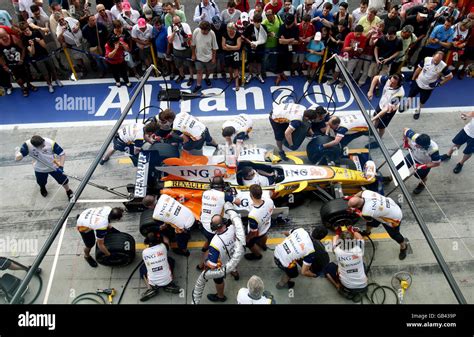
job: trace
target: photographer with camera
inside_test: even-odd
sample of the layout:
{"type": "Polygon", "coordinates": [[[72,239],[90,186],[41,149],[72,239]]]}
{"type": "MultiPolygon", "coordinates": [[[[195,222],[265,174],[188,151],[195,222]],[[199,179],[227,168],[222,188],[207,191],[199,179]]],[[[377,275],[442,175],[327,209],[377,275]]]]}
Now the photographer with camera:
{"type": "Polygon", "coordinates": [[[237,304],[254,304],[258,305],[271,304],[275,304],[273,297],[268,291],[264,291],[264,285],[263,281],[259,276],[253,275],[249,280],[247,284],[247,288],[241,288],[238,293],[237,298],[237,304]]]}
{"type": "Polygon", "coordinates": [[[168,41],[173,47],[173,54],[175,66],[179,71],[179,76],[176,80],[176,83],[180,83],[185,79],[184,66],[188,68],[190,76],[186,86],[191,86],[193,82],[194,68],[191,59],[192,54],[191,47],[192,32],[190,27],[187,23],[181,22],[181,18],[177,15],[173,17],[173,25],[168,28],[168,41]]]}
{"type": "Polygon", "coordinates": [[[126,86],[129,87],[131,86],[128,76],[128,69],[127,64],[125,60],[125,52],[129,52],[129,46],[125,42],[122,37],[113,34],[109,39],[105,47],[105,53],[106,61],[112,73],[116,83],[117,88],[121,86],[120,78],[123,79],[126,86]]]}

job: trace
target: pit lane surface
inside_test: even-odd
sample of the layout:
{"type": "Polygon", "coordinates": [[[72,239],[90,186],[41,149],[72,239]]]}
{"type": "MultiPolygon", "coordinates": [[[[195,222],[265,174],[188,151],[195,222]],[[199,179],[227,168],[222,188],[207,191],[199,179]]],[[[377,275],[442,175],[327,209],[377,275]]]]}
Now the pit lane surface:
{"type": "MultiPolygon", "coordinates": [[[[0,157],[0,232],[2,255],[10,256],[25,264],[31,263],[35,250],[40,248],[66,205],[67,199],[63,189],[50,179],[47,198],[42,197],[36,184],[30,158],[16,164],[13,159],[15,147],[36,133],[56,140],[66,151],[66,172],[80,176],[87,170],[111,126],[85,126],[63,128],[2,130],[0,157]],[[26,250],[25,242],[34,245],[26,250]]],[[[473,216],[474,169],[471,162],[467,162],[462,173],[456,176],[451,172],[457,160],[454,156],[449,163],[444,163],[430,174],[428,188],[446,215],[440,210],[427,191],[413,197],[469,303],[474,303],[474,259],[473,216]]],[[[431,252],[408,207],[402,203],[405,217],[402,226],[402,233],[409,238],[413,251],[404,262],[398,261],[398,245],[390,239],[382,229],[374,230],[377,249],[370,280],[389,286],[392,275],[399,270],[407,270],[413,274],[413,284],[408,292],[404,303],[455,303],[455,299],[439,269],[431,252]]],[[[123,285],[140,258],[139,252],[133,265],[122,268],[99,267],[95,269],[90,268],[82,257],[82,241],[74,227],[74,217],[87,207],[96,207],[102,204],[77,204],[70,216],[61,245],[48,303],[69,303],[81,293],[114,286],[120,293],[123,285]]],[[[335,292],[326,280],[298,277],[294,291],[278,290],[274,287],[281,274],[274,264],[272,251],[266,251],[261,261],[241,261],[239,268],[241,276],[239,282],[228,277],[226,284],[227,303],[234,303],[239,288],[245,287],[249,277],[254,274],[263,278],[265,285],[275,296],[277,303],[349,303],[335,292]]],[[[414,122],[410,113],[398,114],[388,129],[395,137],[397,144],[386,134],[385,143],[389,149],[394,149],[401,141],[401,129],[412,126],[416,131],[427,132],[439,145],[442,154],[449,148],[452,138],[464,124],[457,113],[430,113],[424,111],[420,120],[414,122]]],[[[175,274],[177,284],[183,288],[181,295],[163,293],[146,303],[191,303],[191,292],[199,272],[195,269],[200,257],[200,250],[192,248],[189,259],[172,254],[177,263],[175,274]]],[[[135,172],[128,159],[116,154],[106,165],[98,167],[91,181],[110,187],[124,185],[134,181],[135,172]]],[[[293,225],[308,228],[319,221],[320,200],[307,200],[305,205],[290,211],[293,225]]],[[[273,143],[273,135],[267,120],[257,120],[249,143],[273,143]]],[[[139,213],[128,213],[116,227],[133,235],[138,243],[143,242],[138,230],[139,213]]],[[[138,303],[139,296],[145,289],[136,272],[121,303],[138,303]]],[[[50,275],[58,238],[41,265],[46,284],[50,275]]],[[[115,197],[88,185],[81,199],[107,199],[115,197]]],[[[274,244],[280,241],[286,227],[271,228],[270,236],[274,244]]],[[[221,121],[206,121],[211,133],[219,140],[221,121]]],[[[202,303],[208,303],[205,294],[215,292],[213,282],[207,283],[202,303]]],[[[366,145],[366,137],[350,143],[352,148],[366,145]]],[[[192,242],[203,241],[202,235],[197,231],[192,233],[192,242]]],[[[375,151],[371,154],[378,163],[382,162],[381,152],[375,151]]],[[[406,182],[410,190],[418,183],[413,179],[406,182]]],[[[43,302],[45,287],[37,303],[43,302]]],[[[396,191],[392,198],[398,198],[400,193],[396,191]]],[[[35,287],[32,283],[28,299],[35,287]]],[[[78,182],[71,181],[74,190],[78,182]]],[[[305,142],[299,151],[305,151],[305,142]]],[[[20,278],[22,273],[15,272],[20,278]]]]}

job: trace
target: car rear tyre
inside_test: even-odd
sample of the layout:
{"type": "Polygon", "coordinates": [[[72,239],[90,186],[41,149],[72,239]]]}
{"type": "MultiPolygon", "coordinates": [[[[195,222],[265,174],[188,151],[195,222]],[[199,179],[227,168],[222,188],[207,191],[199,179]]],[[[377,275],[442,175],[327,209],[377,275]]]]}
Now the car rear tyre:
{"type": "Polygon", "coordinates": [[[357,218],[354,214],[348,212],[347,207],[348,209],[347,201],[343,199],[333,199],[323,204],[320,211],[321,219],[324,226],[329,229],[333,230],[340,226],[345,226],[352,225],[356,222],[357,218]]]}
{"type": "Polygon", "coordinates": [[[154,209],[147,209],[141,213],[139,224],[139,231],[145,238],[149,232],[157,233],[159,231],[160,223],[154,219],[153,220],[153,215],[154,209]]]}

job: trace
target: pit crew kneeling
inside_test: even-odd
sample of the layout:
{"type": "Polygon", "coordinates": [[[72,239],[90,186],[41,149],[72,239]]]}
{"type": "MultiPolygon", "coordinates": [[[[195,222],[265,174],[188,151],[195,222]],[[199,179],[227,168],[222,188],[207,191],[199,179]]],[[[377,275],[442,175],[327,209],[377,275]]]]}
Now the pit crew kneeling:
{"type": "Polygon", "coordinates": [[[158,124],[153,122],[152,122],[145,125],[141,123],[134,123],[122,126],[113,139],[113,147],[108,149],[104,156],[100,161],[100,165],[104,165],[116,151],[126,152],[130,157],[134,166],[137,167],[138,163],[138,156],[145,141],[154,142],[152,137],[158,129],[158,124]]]}
{"type": "Polygon", "coordinates": [[[287,237],[282,243],[276,246],[274,253],[274,260],[276,265],[286,273],[282,276],[280,282],[277,283],[276,288],[279,289],[287,288],[289,289],[294,287],[295,282],[290,279],[298,277],[298,261],[302,260],[302,264],[301,275],[309,277],[318,277],[318,275],[312,271],[312,265],[317,259],[317,254],[328,254],[324,251],[316,251],[312,242],[320,239],[320,233],[318,229],[313,230],[311,236],[307,231],[302,228],[297,228],[284,233],[287,237]]]}
{"type": "Polygon", "coordinates": [[[333,250],[336,257],[337,263],[331,262],[325,269],[326,276],[330,283],[334,285],[339,292],[346,297],[358,303],[361,295],[367,290],[368,280],[365,272],[363,259],[364,253],[364,241],[362,235],[358,233],[356,228],[348,225],[347,230],[342,231],[340,226],[333,239],[333,250]]]}
{"type": "Polygon", "coordinates": [[[210,134],[208,128],[201,122],[193,116],[185,112],[182,112],[177,114],[173,120],[173,133],[178,134],[182,138],[183,144],[183,150],[188,151],[197,150],[201,150],[205,144],[217,147],[217,143],[213,139],[210,134]]]}
{"type": "Polygon", "coordinates": [[[191,237],[189,232],[195,222],[195,218],[191,210],[168,195],[162,194],[157,201],[156,196],[148,195],[143,199],[143,205],[148,208],[154,209],[153,215],[153,219],[161,223],[160,230],[161,234],[166,233],[170,226],[173,228],[176,235],[176,240],[178,248],[174,248],[172,251],[176,254],[188,257],[190,253],[187,247],[190,237],[191,237]]]}
{"type": "Polygon", "coordinates": [[[147,290],[141,297],[140,301],[144,302],[157,295],[160,288],[167,292],[177,294],[180,292],[180,288],[173,282],[173,273],[175,262],[173,258],[168,256],[168,251],[169,247],[164,243],[160,233],[149,233],[144,241],[149,247],[143,250],[142,254],[144,263],[140,268],[140,276],[146,284],[147,290]]]}
{"type": "MultiPolygon", "coordinates": [[[[234,252],[234,246],[236,239],[235,227],[219,215],[213,215],[211,222],[211,229],[216,233],[212,239],[210,245],[208,259],[205,266],[210,269],[216,269],[225,265],[231,258],[234,252]]],[[[217,294],[208,294],[207,297],[211,302],[224,302],[228,299],[224,294],[224,286],[225,288],[224,278],[217,278],[213,280],[216,286],[217,294]]],[[[237,282],[239,279],[239,274],[237,270],[232,270],[231,274],[237,282]]]]}
{"type": "Polygon", "coordinates": [[[237,160],[244,142],[245,140],[249,139],[249,133],[251,132],[253,125],[253,121],[248,114],[239,114],[239,115],[224,122],[222,128],[222,135],[226,142],[226,146],[233,149],[233,153],[236,157],[236,161],[237,160]]]}
{"type": "Polygon", "coordinates": [[[285,103],[277,106],[270,114],[269,118],[274,134],[277,146],[279,150],[279,155],[285,162],[288,158],[283,148],[283,141],[286,140],[291,150],[296,150],[301,144],[306,136],[306,133],[309,128],[305,128],[305,122],[310,123],[317,118],[317,112],[313,109],[306,109],[303,105],[292,103],[285,103]],[[297,140],[293,138],[295,131],[299,134],[299,129],[305,129],[302,137],[297,140]]]}
{"type": "Polygon", "coordinates": [[[367,227],[364,235],[370,235],[372,227],[378,227],[381,223],[392,239],[399,243],[400,247],[399,259],[403,261],[406,257],[408,245],[402,234],[400,232],[400,226],[403,215],[401,208],[397,205],[393,199],[383,196],[376,192],[367,190],[358,193],[349,199],[348,204],[351,210],[363,218],[367,223],[367,227]]]}
{"type": "Polygon", "coordinates": [[[103,206],[105,207],[91,208],[87,209],[77,216],[76,228],[79,231],[85,245],[84,252],[84,257],[91,267],[97,267],[98,264],[90,254],[91,249],[97,244],[97,247],[108,257],[111,255],[104,243],[105,236],[109,233],[119,232],[118,230],[112,227],[111,222],[118,221],[123,217],[123,208],[112,208],[108,206],[103,206]]]}

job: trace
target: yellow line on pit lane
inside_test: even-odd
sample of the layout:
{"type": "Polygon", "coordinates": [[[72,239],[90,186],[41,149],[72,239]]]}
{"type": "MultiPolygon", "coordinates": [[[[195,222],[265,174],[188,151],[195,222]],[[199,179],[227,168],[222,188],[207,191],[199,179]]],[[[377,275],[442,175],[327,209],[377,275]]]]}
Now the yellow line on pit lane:
{"type": "Polygon", "coordinates": [[[132,164],[132,162],[130,158],[128,157],[124,157],[126,158],[119,158],[118,161],[119,164],[132,164]]]}
{"type": "MultiPolygon", "coordinates": [[[[388,239],[391,237],[386,233],[372,233],[370,236],[371,239],[376,240],[381,240],[388,239]]],[[[188,248],[202,248],[205,243],[205,241],[194,241],[188,243],[188,248]]],[[[281,243],[286,238],[271,238],[267,240],[267,245],[277,245],[281,243]]],[[[143,243],[137,243],[136,246],[136,250],[144,250],[148,246],[143,243]]],[[[333,237],[334,236],[326,236],[322,241],[331,241],[333,237]]],[[[175,243],[173,243],[171,248],[175,248],[177,247],[175,243]]]]}

